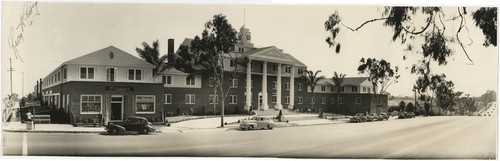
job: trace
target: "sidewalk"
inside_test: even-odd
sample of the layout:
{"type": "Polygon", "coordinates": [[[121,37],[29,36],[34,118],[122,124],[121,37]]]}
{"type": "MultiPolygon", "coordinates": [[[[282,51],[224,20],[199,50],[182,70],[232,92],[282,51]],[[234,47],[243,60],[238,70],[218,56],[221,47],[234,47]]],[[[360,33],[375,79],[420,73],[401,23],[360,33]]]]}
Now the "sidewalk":
{"type": "MultiPolygon", "coordinates": [[[[212,117],[196,119],[190,118],[192,117],[176,118],[180,120],[173,119],[168,121],[181,121],[174,123],[170,123],[170,126],[155,126],[157,132],[162,132],[166,133],[171,132],[203,131],[210,131],[219,130],[223,131],[230,130],[234,130],[239,128],[238,120],[242,120],[253,116],[229,116],[224,118],[224,120],[227,124],[224,128],[220,128],[220,117],[212,117]]],[[[36,124],[32,130],[26,130],[26,124],[19,122],[2,122],[2,130],[8,132],[21,132],[44,133],[105,133],[105,127],[75,127],[69,124],[36,124]]],[[[277,128],[285,127],[308,126],[330,124],[340,124],[348,122],[350,119],[337,119],[335,120],[318,118],[316,114],[298,114],[296,115],[285,115],[285,119],[290,121],[288,122],[275,122],[277,128]]]]}
{"type": "MultiPolygon", "coordinates": [[[[164,132],[178,132],[197,131],[201,130],[203,131],[226,130],[233,130],[239,128],[238,120],[241,120],[252,116],[243,116],[239,117],[225,117],[223,121],[228,123],[224,128],[220,128],[220,117],[199,119],[193,120],[184,121],[176,123],[171,123],[170,127],[166,126],[158,127],[157,131],[158,130],[164,132]]],[[[349,118],[343,119],[334,119],[336,120],[318,118],[316,114],[299,114],[297,115],[285,115],[285,119],[288,120],[287,118],[295,121],[283,122],[275,122],[277,128],[285,127],[308,126],[316,125],[333,124],[340,124],[349,122],[349,118]]]]}
{"type": "Polygon", "coordinates": [[[68,124],[35,124],[33,129],[32,127],[31,131],[26,129],[26,124],[19,122],[2,122],[2,130],[8,132],[22,132],[43,133],[98,133],[105,132],[105,127],[73,127],[72,125],[68,124]]]}

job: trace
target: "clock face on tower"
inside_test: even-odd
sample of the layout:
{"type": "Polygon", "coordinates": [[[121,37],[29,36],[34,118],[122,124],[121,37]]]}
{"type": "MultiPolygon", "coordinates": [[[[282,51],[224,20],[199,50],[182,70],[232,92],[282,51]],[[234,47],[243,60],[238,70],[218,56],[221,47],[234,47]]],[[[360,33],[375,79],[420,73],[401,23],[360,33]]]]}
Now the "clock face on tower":
{"type": "Polygon", "coordinates": [[[238,40],[241,40],[242,39],[242,35],[240,33],[238,36],[238,40]]]}
{"type": "Polygon", "coordinates": [[[249,40],[251,39],[251,36],[250,35],[246,35],[246,39],[249,40]]]}

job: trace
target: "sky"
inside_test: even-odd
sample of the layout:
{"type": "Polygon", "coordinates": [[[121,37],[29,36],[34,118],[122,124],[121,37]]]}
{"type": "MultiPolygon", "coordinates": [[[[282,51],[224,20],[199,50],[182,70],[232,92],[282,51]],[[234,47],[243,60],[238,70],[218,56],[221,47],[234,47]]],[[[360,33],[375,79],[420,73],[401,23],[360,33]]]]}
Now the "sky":
{"type": "MultiPolygon", "coordinates": [[[[22,19],[20,15],[25,12],[28,5],[24,2],[3,2],[2,13],[2,43],[1,47],[2,57],[2,97],[10,92],[9,70],[9,58],[12,58],[13,74],[13,92],[26,95],[33,90],[37,80],[44,77],[65,61],[93,52],[112,45],[138,57],[135,50],[144,41],[150,44],[155,40],[160,40],[160,53],[167,54],[167,39],[171,38],[175,39],[175,49],[186,38],[191,38],[202,33],[204,23],[210,20],[216,14],[224,14],[236,31],[244,24],[252,34],[252,42],[257,47],[275,46],[292,55],[307,65],[309,70],[321,70],[324,77],[332,77],[334,71],[347,74],[347,78],[360,76],[356,70],[360,59],[369,57],[388,60],[391,64],[399,66],[401,77],[397,83],[390,86],[387,91],[396,96],[414,96],[411,90],[416,78],[407,68],[418,60],[418,54],[404,52],[399,42],[392,42],[392,29],[383,26],[381,22],[370,23],[357,32],[351,32],[344,29],[337,39],[341,42],[341,51],[338,55],[324,40],[328,35],[324,28],[324,23],[330,14],[337,10],[346,25],[354,27],[369,19],[382,17],[383,5],[306,5],[234,4],[169,4],[154,2],[142,3],[38,2],[31,15],[22,19]],[[9,39],[15,40],[21,34],[22,38],[16,46],[17,54],[9,44],[9,39]],[[20,22],[24,22],[24,29],[16,28],[20,22]],[[404,54],[409,58],[405,61],[401,60],[404,54]]],[[[482,47],[484,37],[479,29],[474,26],[469,16],[467,20],[469,35],[474,42],[466,48],[475,65],[468,65],[468,61],[457,45],[453,46],[454,54],[446,66],[434,66],[433,71],[446,73],[448,79],[454,82],[456,91],[463,91],[474,96],[479,96],[489,90],[498,90],[498,47],[482,47]]],[[[450,31],[457,30],[456,25],[451,25],[450,31]]]]}

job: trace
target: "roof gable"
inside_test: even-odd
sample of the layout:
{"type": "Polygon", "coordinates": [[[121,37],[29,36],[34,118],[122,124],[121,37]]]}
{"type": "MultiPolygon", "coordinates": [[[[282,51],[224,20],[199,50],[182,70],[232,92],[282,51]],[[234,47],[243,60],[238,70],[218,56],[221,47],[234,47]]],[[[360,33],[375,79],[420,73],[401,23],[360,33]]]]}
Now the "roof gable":
{"type": "Polygon", "coordinates": [[[81,56],[65,62],[64,64],[73,64],[96,65],[110,65],[123,66],[146,67],[153,67],[155,66],[134,56],[124,51],[113,46],[109,46],[109,47],[81,56]]]}
{"type": "Polygon", "coordinates": [[[290,64],[294,63],[294,61],[279,49],[273,46],[269,46],[271,47],[260,48],[260,49],[253,50],[249,52],[244,54],[244,56],[248,56],[250,59],[254,60],[269,61],[281,63],[290,64]]]}

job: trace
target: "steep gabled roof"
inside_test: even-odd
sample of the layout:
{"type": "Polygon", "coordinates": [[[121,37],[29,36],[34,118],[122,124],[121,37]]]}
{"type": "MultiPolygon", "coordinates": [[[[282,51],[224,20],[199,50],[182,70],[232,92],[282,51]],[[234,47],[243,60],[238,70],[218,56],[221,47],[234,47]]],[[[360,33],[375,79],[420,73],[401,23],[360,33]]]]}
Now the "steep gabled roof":
{"type": "Polygon", "coordinates": [[[343,86],[346,85],[357,85],[355,86],[359,85],[368,80],[368,77],[345,77],[341,85],[343,86]]]}
{"type": "Polygon", "coordinates": [[[184,45],[189,46],[191,46],[191,43],[194,39],[189,38],[185,38],[181,44],[180,45],[180,46],[184,45]]]}
{"type": "Polygon", "coordinates": [[[306,65],[291,55],[287,53],[284,54],[294,61],[295,65],[294,63],[295,66],[304,67],[308,67],[306,65]]]}
{"type": "Polygon", "coordinates": [[[124,51],[113,46],[109,46],[109,47],[104,48],[82,56],[73,59],[65,62],[62,64],[70,64],[93,65],[110,65],[123,66],[146,67],[153,67],[155,66],[134,56],[124,51]],[[113,58],[111,59],[110,53],[113,53],[113,58]]]}

